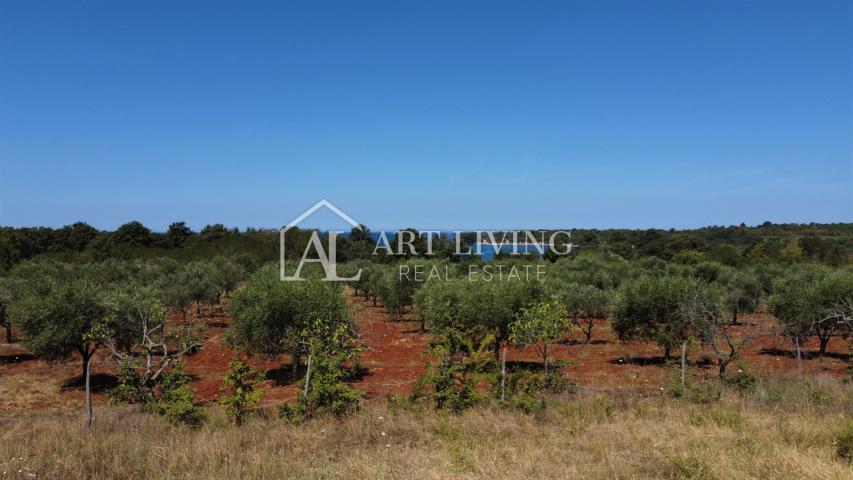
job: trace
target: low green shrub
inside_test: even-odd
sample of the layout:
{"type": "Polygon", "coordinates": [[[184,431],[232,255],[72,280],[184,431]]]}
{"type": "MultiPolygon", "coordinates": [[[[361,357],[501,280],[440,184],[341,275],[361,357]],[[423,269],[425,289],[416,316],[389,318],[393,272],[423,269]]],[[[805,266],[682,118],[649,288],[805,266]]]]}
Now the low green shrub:
{"type": "Polygon", "coordinates": [[[531,372],[527,370],[521,370],[507,374],[503,390],[501,388],[501,378],[499,374],[492,377],[493,392],[500,406],[507,408],[513,408],[518,409],[528,414],[538,413],[544,410],[547,404],[541,394],[546,393],[557,394],[575,390],[578,386],[558,373],[552,372],[546,373],[531,372]]]}
{"type": "Polygon", "coordinates": [[[836,452],[839,457],[849,462],[853,463],[853,418],[848,418],[844,424],[833,433],[833,438],[836,448],[836,452]]]}
{"type": "Polygon", "coordinates": [[[109,401],[114,403],[135,404],[143,405],[145,409],[163,416],[169,423],[196,426],[202,423],[204,418],[200,407],[196,406],[193,402],[194,393],[188,385],[190,377],[184,373],[183,363],[176,362],[169,370],[162,374],[150,389],[145,388],[136,369],[131,364],[121,364],[119,372],[119,384],[108,392],[109,401]]]}
{"type": "Polygon", "coordinates": [[[249,412],[260,400],[265,391],[257,389],[257,383],[263,378],[262,374],[254,371],[251,366],[240,360],[232,360],[229,365],[229,370],[223,378],[222,391],[232,393],[220,398],[220,404],[226,407],[225,412],[237,426],[242,425],[249,412]]]}
{"type": "Polygon", "coordinates": [[[755,392],[758,385],[758,378],[753,375],[742,370],[740,370],[736,373],[726,374],[722,377],[722,381],[725,385],[734,389],[742,393],[751,393],[755,392]]]}
{"type": "Polygon", "coordinates": [[[174,425],[180,424],[194,426],[200,425],[204,418],[201,409],[193,404],[193,392],[187,384],[190,380],[190,376],[183,373],[183,368],[167,373],[160,385],[160,399],[151,406],[170,423],[174,425]]]}
{"type": "Polygon", "coordinates": [[[347,382],[352,376],[350,370],[344,366],[344,356],[320,353],[316,353],[312,356],[310,377],[308,381],[307,395],[305,387],[306,378],[300,384],[300,393],[294,406],[284,403],[279,406],[279,417],[292,423],[298,423],[305,419],[324,414],[330,414],[340,418],[357,411],[364,392],[354,388],[347,382]]]}

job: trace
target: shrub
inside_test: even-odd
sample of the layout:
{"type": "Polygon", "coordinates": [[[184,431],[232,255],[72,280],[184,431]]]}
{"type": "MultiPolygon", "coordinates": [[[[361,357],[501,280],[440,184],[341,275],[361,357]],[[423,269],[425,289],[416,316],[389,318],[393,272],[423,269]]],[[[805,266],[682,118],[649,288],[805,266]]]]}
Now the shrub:
{"type": "Polygon", "coordinates": [[[705,404],[713,403],[720,400],[722,393],[719,387],[716,383],[708,382],[693,386],[688,386],[686,393],[686,398],[694,403],[705,404]]]}
{"type": "Polygon", "coordinates": [[[119,365],[118,378],[118,384],[107,392],[108,396],[110,402],[116,404],[138,404],[145,403],[145,397],[143,391],[141,378],[135,367],[131,364],[127,362],[123,362],[119,365]]]}
{"type": "Polygon", "coordinates": [[[229,370],[224,377],[221,390],[234,392],[220,399],[220,403],[226,407],[226,413],[238,427],[242,425],[250,409],[256,405],[264,394],[264,390],[256,390],[257,382],[262,379],[262,375],[256,372],[247,364],[239,360],[232,360],[229,370]]]}
{"type": "Polygon", "coordinates": [[[147,407],[159,414],[172,424],[183,424],[193,426],[199,425],[203,420],[201,409],[193,404],[193,392],[187,385],[190,380],[189,376],[184,373],[182,364],[176,364],[171,370],[163,376],[158,386],[157,399],[148,403],[147,407]]]}
{"type": "Polygon", "coordinates": [[[685,386],[681,385],[680,381],[677,377],[673,377],[669,383],[665,387],[666,391],[671,397],[678,398],[683,398],[689,401],[700,404],[709,404],[715,402],[721,398],[722,393],[719,387],[716,383],[710,382],[701,383],[694,385],[689,384],[685,386]]]}
{"type": "Polygon", "coordinates": [[[428,384],[435,388],[430,396],[437,409],[447,409],[458,413],[470,407],[476,403],[476,384],[472,377],[467,370],[464,364],[455,363],[449,358],[443,358],[435,365],[431,367],[430,371],[419,379],[418,383],[423,385],[428,384]]]}
{"type": "Polygon", "coordinates": [[[142,379],[137,370],[132,364],[125,362],[120,365],[118,374],[119,384],[107,393],[111,403],[142,404],[146,410],[159,414],[172,424],[199,425],[203,420],[201,409],[193,404],[194,393],[187,385],[190,380],[189,376],[184,373],[183,364],[178,362],[173,364],[172,368],[160,377],[152,389],[145,389],[142,383],[142,379]]]}
{"type": "Polygon", "coordinates": [[[841,458],[849,462],[853,462],[853,418],[848,418],[844,424],[834,432],[833,437],[836,448],[837,455],[841,458]]]}
{"type": "Polygon", "coordinates": [[[741,370],[736,373],[730,374],[726,374],[721,378],[724,384],[742,393],[751,393],[756,391],[758,384],[758,378],[753,375],[742,370],[741,370]]]}
{"type": "Polygon", "coordinates": [[[350,371],[343,365],[347,355],[335,355],[324,353],[316,353],[312,355],[310,378],[301,382],[302,389],[293,407],[286,403],[279,405],[279,417],[293,423],[297,423],[307,418],[327,413],[339,418],[357,411],[364,392],[354,388],[347,383],[350,371]],[[306,390],[305,381],[309,382],[306,390]]]}
{"type": "Polygon", "coordinates": [[[576,385],[558,373],[551,373],[547,374],[521,370],[507,375],[503,396],[500,386],[500,375],[493,376],[493,390],[501,406],[518,409],[528,414],[537,413],[545,409],[546,403],[542,393],[547,392],[556,394],[574,390],[576,385]]]}

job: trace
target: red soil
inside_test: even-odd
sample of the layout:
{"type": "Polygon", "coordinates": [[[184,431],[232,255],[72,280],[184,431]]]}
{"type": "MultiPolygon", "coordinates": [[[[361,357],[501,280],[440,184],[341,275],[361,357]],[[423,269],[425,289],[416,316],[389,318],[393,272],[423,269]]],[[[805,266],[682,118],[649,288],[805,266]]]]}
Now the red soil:
{"type": "MultiPolygon", "coordinates": [[[[564,374],[582,386],[609,388],[628,387],[651,391],[659,389],[673,374],[672,368],[660,364],[661,349],[648,342],[620,342],[602,320],[593,328],[593,341],[587,344],[579,330],[570,335],[566,342],[551,347],[550,361],[570,361],[563,369],[564,374]]],[[[429,335],[418,332],[418,323],[409,321],[391,322],[381,307],[365,303],[354,296],[347,299],[354,306],[365,349],[359,362],[367,373],[354,383],[356,387],[365,391],[368,398],[380,399],[391,393],[405,393],[425,370],[426,359],[423,354],[429,335]]],[[[51,364],[29,356],[20,344],[0,344],[0,415],[18,415],[36,411],[78,411],[81,407],[84,393],[78,386],[62,388],[80,375],[80,359],[72,358],[69,362],[51,364]]],[[[195,377],[191,384],[198,401],[215,401],[220,394],[221,379],[236,353],[221,339],[231,320],[224,316],[204,318],[205,342],[200,351],[185,358],[188,373],[195,377]]],[[[764,376],[788,376],[796,374],[796,361],[790,354],[790,344],[781,337],[765,337],[753,342],[743,354],[742,363],[753,373],[764,376]]],[[[246,358],[250,363],[269,376],[263,383],[265,394],[261,405],[271,406],[296,398],[297,383],[291,377],[290,358],[285,355],[275,358],[246,358]]],[[[844,339],[835,338],[830,342],[828,354],[821,358],[808,358],[803,361],[803,374],[808,375],[827,375],[849,379],[849,346],[844,339]]],[[[718,369],[712,362],[700,362],[704,358],[713,359],[712,351],[693,345],[689,353],[691,374],[700,377],[715,378],[718,369]]],[[[109,379],[114,370],[110,361],[101,354],[92,361],[96,382],[109,379]]],[[[509,361],[541,362],[536,347],[531,346],[522,349],[512,348],[509,354],[509,361]]],[[[106,403],[106,395],[102,389],[93,395],[96,406],[106,403]]],[[[812,352],[817,350],[816,341],[810,341],[803,347],[812,352]]],[[[754,317],[747,315],[742,320],[748,323],[754,317]]]]}

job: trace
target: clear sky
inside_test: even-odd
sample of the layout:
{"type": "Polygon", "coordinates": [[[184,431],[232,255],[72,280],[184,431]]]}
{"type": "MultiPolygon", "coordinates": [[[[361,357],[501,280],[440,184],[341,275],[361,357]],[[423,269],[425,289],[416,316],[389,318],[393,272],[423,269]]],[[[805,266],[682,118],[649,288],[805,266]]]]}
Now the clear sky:
{"type": "Polygon", "coordinates": [[[278,228],[323,197],[371,228],[690,227],[747,223],[853,221],[853,1],[838,1],[436,1],[309,1],[303,2],[87,1],[69,2],[0,0],[0,226],[59,226],[80,220],[108,230],[134,218],[159,231],[177,219],[197,228],[207,223],[278,228]]]}

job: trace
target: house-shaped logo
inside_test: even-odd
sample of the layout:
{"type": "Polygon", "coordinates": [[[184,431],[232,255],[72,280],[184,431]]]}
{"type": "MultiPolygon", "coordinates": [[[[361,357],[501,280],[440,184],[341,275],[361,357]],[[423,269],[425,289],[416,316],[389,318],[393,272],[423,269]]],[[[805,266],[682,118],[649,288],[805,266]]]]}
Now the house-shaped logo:
{"type": "Polygon", "coordinates": [[[363,230],[361,225],[334,205],[326,200],[322,199],[280,230],[280,276],[282,281],[300,281],[304,280],[300,275],[303,265],[308,262],[321,264],[325,273],[324,281],[359,281],[362,271],[360,268],[354,277],[344,278],[338,277],[336,267],[336,243],[338,234],[344,232],[331,230],[327,232],[328,248],[323,247],[318,230],[313,230],[293,276],[287,276],[285,269],[285,233],[296,226],[321,208],[325,208],[357,230],[363,230]],[[317,252],[317,258],[307,258],[312,246],[317,252]]]}

